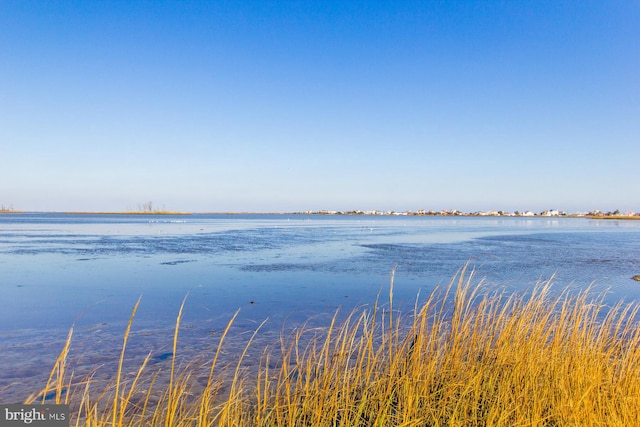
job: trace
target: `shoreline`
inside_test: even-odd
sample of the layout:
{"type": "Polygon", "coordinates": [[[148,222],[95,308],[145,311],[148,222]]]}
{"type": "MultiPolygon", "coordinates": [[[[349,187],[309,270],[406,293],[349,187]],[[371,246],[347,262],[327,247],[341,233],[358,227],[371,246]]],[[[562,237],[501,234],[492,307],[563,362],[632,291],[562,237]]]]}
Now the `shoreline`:
{"type": "Polygon", "coordinates": [[[391,216],[432,217],[448,217],[452,216],[463,217],[497,217],[502,218],[506,217],[523,218],[580,218],[598,220],[640,220],[640,215],[590,215],[576,214],[554,215],[543,215],[539,214],[531,215],[465,213],[458,212],[454,213],[430,213],[426,214],[410,212],[405,212],[365,213],[356,211],[346,212],[232,212],[194,212],[172,211],[143,212],[131,211],[16,211],[12,211],[2,210],[0,214],[57,214],[80,215],[125,215],[140,216],[145,215],[162,216],[219,215],[296,215],[319,216],[364,216],[368,217],[391,216]]]}
{"type": "Polygon", "coordinates": [[[640,220],[640,215],[635,215],[633,216],[588,216],[587,218],[591,219],[600,220],[640,220]]]}

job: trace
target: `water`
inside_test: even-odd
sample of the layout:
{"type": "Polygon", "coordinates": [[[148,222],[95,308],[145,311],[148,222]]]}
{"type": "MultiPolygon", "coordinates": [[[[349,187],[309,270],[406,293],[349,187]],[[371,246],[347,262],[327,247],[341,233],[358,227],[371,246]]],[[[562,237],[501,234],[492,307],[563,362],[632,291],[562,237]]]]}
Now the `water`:
{"type": "Polygon", "coordinates": [[[241,310],[232,332],[241,337],[267,319],[259,337],[266,342],[276,340],[281,330],[302,324],[325,325],[339,307],[343,312],[373,303],[378,293],[386,293],[391,271],[395,266],[394,306],[412,308],[416,298],[445,283],[468,261],[487,286],[512,291],[529,289],[541,280],[552,278],[557,287],[609,289],[608,301],[629,300],[640,298],[640,284],[630,279],[640,272],[640,221],[609,221],[569,218],[380,217],[279,215],[178,215],[174,216],[33,214],[1,214],[0,219],[0,287],[3,302],[0,317],[0,403],[19,401],[42,386],[72,324],[79,372],[117,360],[124,330],[135,301],[141,297],[128,354],[133,358],[151,351],[157,363],[166,363],[175,319],[181,303],[186,296],[180,343],[182,355],[195,354],[216,345],[218,335],[236,310],[241,310]]]}

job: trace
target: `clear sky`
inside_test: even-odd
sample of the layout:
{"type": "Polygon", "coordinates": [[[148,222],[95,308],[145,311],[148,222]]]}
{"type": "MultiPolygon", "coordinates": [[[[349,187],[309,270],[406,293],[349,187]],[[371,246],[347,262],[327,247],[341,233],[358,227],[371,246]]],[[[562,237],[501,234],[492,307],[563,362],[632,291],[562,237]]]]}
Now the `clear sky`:
{"type": "Polygon", "coordinates": [[[135,209],[148,201],[172,211],[278,211],[376,209],[387,210],[448,209],[473,210],[640,210],[640,2],[636,0],[427,1],[55,1],[1,0],[0,5],[0,204],[21,210],[90,211],[135,209]]]}

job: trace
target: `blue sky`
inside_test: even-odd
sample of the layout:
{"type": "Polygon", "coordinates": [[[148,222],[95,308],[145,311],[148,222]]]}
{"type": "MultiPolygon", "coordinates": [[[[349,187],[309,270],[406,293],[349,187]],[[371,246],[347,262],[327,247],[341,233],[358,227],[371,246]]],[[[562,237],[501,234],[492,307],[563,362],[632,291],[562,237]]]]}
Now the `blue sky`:
{"type": "Polygon", "coordinates": [[[54,2],[9,0],[0,2],[0,204],[22,210],[91,211],[136,209],[148,200],[165,209],[204,212],[374,209],[391,210],[441,209],[482,210],[640,210],[640,1],[312,1],[54,2]]]}

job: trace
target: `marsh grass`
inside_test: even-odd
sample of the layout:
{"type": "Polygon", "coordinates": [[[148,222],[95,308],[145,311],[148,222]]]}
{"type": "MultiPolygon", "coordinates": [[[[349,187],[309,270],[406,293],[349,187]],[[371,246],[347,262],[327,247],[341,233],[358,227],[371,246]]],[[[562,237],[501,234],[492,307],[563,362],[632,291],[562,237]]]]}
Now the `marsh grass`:
{"type": "MultiPolygon", "coordinates": [[[[638,304],[605,305],[603,295],[594,295],[588,290],[576,293],[552,290],[550,283],[543,283],[527,295],[509,295],[483,290],[464,269],[448,286],[434,291],[407,316],[393,309],[393,274],[389,292],[389,301],[342,316],[337,313],[325,328],[301,327],[290,333],[283,333],[279,341],[263,349],[258,369],[248,370],[243,362],[261,328],[255,330],[234,363],[221,363],[221,355],[236,312],[221,335],[209,361],[196,360],[178,364],[174,356],[167,372],[148,365],[150,354],[131,370],[126,372],[126,347],[137,304],[127,327],[115,379],[106,383],[87,377],[77,381],[68,367],[72,332],[55,364],[45,389],[27,400],[53,393],[53,401],[72,405],[72,425],[104,426],[496,426],[636,425],[640,417],[640,330],[635,322],[638,304]]],[[[173,342],[173,355],[178,352],[182,307],[177,317],[173,342]]]]}

